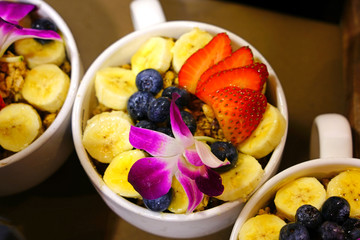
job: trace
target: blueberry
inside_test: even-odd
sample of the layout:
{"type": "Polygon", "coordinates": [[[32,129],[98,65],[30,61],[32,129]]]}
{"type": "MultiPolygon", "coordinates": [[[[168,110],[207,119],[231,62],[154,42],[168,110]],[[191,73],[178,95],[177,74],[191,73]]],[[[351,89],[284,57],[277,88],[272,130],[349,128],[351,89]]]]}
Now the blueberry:
{"type": "Polygon", "coordinates": [[[342,225],[342,226],[344,230],[346,235],[347,235],[347,239],[356,239],[360,238],[360,219],[354,218],[349,217],[342,225]]]}
{"type": "Polygon", "coordinates": [[[148,120],[139,120],[141,121],[137,122],[135,126],[141,128],[153,130],[156,128],[156,125],[152,122],[148,120]]]}
{"type": "Polygon", "coordinates": [[[160,128],[156,128],[156,131],[163,133],[169,136],[174,137],[173,133],[170,127],[158,127],[160,128]]]}
{"type": "Polygon", "coordinates": [[[227,159],[230,163],[230,164],[217,168],[216,170],[221,172],[226,171],[230,169],[235,166],[236,163],[238,158],[238,153],[236,149],[232,144],[228,142],[219,141],[211,144],[211,152],[219,159],[223,161],[227,159]]]}
{"type": "Polygon", "coordinates": [[[190,103],[191,97],[189,92],[184,89],[173,86],[172,86],[165,88],[162,94],[163,97],[167,97],[170,99],[172,99],[172,94],[174,93],[178,93],[180,96],[175,102],[179,108],[185,107],[186,106],[190,103]]]}
{"type": "MultiPolygon", "coordinates": [[[[38,19],[37,19],[31,24],[31,28],[41,30],[52,30],[56,32],[57,31],[57,27],[51,20],[44,18],[40,18],[38,19]]],[[[44,44],[48,43],[53,40],[43,39],[35,38],[35,40],[42,44],[44,44]]]]}
{"type": "Polygon", "coordinates": [[[155,100],[154,96],[151,93],[147,92],[143,92],[137,91],[139,92],[136,92],[132,95],[130,97],[127,104],[127,110],[130,115],[132,119],[137,120],[146,119],[147,115],[148,107],[151,102],[155,100]]]}
{"type": "Polygon", "coordinates": [[[187,111],[180,111],[180,112],[182,119],[193,135],[194,135],[196,131],[197,125],[196,121],[192,114],[187,111]]]}
{"type": "Polygon", "coordinates": [[[139,91],[146,91],[151,93],[155,96],[163,87],[163,80],[161,75],[157,70],[153,69],[145,69],[137,74],[136,79],[136,85],[139,91]]]}
{"type": "Polygon", "coordinates": [[[168,193],[156,199],[150,199],[152,200],[146,199],[144,197],[143,201],[146,207],[151,210],[153,211],[160,212],[164,211],[169,207],[172,197],[172,189],[170,189],[168,193]]]}
{"type": "Polygon", "coordinates": [[[321,213],[317,208],[311,205],[305,204],[307,205],[303,205],[297,209],[295,216],[295,220],[300,223],[306,227],[310,229],[315,229],[319,227],[322,223],[323,221],[321,213]]]}
{"type": "Polygon", "coordinates": [[[326,240],[343,240],[345,239],[345,235],[344,230],[340,225],[334,222],[329,221],[325,221],[320,227],[319,230],[321,238],[321,239],[326,240]]]}
{"type": "Polygon", "coordinates": [[[355,228],[351,230],[350,230],[344,234],[346,234],[346,239],[353,240],[358,240],[360,237],[360,228],[355,228]]]}
{"type": "Polygon", "coordinates": [[[347,200],[341,197],[336,196],[332,196],[327,199],[323,204],[322,209],[321,207],[321,212],[325,220],[332,221],[341,224],[348,218],[349,218],[350,210],[350,206],[347,200]]]}
{"type": "Polygon", "coordinates": [[[310,240],[310,236],[308,231],[306,227],[299,223],[295,222],[296,223],[290,223],[283,226],[280,231],[280,240],[310,240]]]}
{"type": "Polygon", "coordinates": [[[168,120],[169,119],[170,111],[170,100],[167,98],[163,97],[159,97],[150,103],[149,106],[147,114],[149,120],[154,122],[157,123],[164,122],[168,120]]]}

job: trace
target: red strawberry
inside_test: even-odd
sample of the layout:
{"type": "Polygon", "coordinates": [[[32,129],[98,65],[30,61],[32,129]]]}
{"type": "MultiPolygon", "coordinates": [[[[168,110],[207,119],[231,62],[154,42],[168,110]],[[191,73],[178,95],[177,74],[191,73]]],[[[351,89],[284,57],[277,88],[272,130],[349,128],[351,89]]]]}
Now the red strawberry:
{"type": "Polygon", "coordinates": [[[4,100],[0,94],[0,110],[6,106],[5,102],[4,101],[4,100]]]}
{"type": "Polygon", "coordinates": [[[261,92],[243,88],[243,89],[236,87],[226,87],[213,93],[212,98],[212,103],[211,105],[221,128],[226,138],[232,142],[236,146],[249,137],[259,124],[267,107],[267,99],[261,92]]]}
{"type": "Polygon", "coordinates": [[[217,72],[218,72],[229,69],[242,67],[253,63],[253,55],[251,50],[248,46],[244,46],[233,52],[232,54],[211,67],[202,74],[198,83],[198,87],[199,86],[204,82],[212,75],[217,72]]]}
{"type": "Polygon", "coordinates": [[[257,91],[261,91],[266,80],[268,76],[268,72],[265,64],[259,63],[255,63],[248,66],[237,68],[227,70],[216,73],[207,79],[204,83],[197,87],[195,95],[200,99],[206,103],[209,103],[210,94],[214,92],[219,89],[229,86],[236,86],[240,88],[248,88],[257,91]]]}
{"type": "Polygon", "coordinates": [[[180,87],[186,88],[189,92],[194,94],[196,89],[197,83],[203,73],[210,67],[231,54],[231,41],[226,33],[219,33],[203,48],[197,51],[186,60],[184,64],[180,70],[178,75],[179,83],[180,87]]]}

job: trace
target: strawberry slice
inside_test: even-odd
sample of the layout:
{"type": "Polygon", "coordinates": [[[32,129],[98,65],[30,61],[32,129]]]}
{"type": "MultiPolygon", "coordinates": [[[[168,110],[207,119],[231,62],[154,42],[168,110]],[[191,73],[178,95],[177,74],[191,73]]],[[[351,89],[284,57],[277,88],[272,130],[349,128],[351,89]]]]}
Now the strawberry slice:
{"type": "Polygon", "coordinates": [[[226,33],[219,33],[206,45],[202,48],[197,51],[187,59],[182,67],[179,72],[178,76],[179,82],[179,86],[184,88],[188,90],[189,92],[194,94],[196,89],[197,83],[203,73],[210,67],[231,54],[232,51],[231,46],[231,41],[226,33]]]}
{"type": "Polygon", "coordinates": [[[252,90],[250,89],[234,87],[226,87],[213,93],[212,98],[212,103],[211,105],[215,113],[216,118],[226,138],[232,142],[236,146],[249,137],[259,124],[267,107],[267,99],[261,92],[252,90]]]}
{"type": "Polygon", "coordinates": [[[262,63],[255,63],[244,67],[231,69],[230,69],[216,73],[208,78],[207,80],[197,87],[195,95],[200,99],[206,103],[209,103],[211,93],[215,92],[216,90],[221,89],[228,86],[236,86],[240,88],[248,88],[257,91],[261,91],[265,82],[268,77],[268,73],[266,65],[262,63]]]}
{"type": "Polygon", "coordinates": [[[2,96],[0,94],[0,110],[4,108],[6,105],[2,96]]]}
{"type": "Polygon", "coordinates": [[[248,46],[244,46],[235,51],[229,56],[222,60],[218,63],[212,66],[202,74],[199,81],[197,86],[199,86],[204,82],[212,75],[218,72],[229,69],[242,67],[245,66],[249,65],[253,63],[253,55],[251,50],[248,46]]]}

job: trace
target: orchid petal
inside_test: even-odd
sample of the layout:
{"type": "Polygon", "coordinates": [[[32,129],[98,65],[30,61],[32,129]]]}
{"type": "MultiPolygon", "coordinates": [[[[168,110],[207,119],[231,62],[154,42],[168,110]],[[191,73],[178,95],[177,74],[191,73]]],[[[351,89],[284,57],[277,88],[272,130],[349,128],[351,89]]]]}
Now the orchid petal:
{"type": "Polygon", "coordinates": [[[176,177],[183,187],[187,195],[189,202],[187,213],[192,213],[201,202],[204,196],[204,194],[200,191],[199,190],[194,180],[192,180],[186,176],[181,174],[180,172],[177,172],[176,177]]]}
{"type": "Polygon", "coordinates": [[[175,102],[180,96],[179,94],[175,93],[173,93],[173,94],[170,107],[170,117],[172,130],[175,137],[175,138],[180,140],[183,144],[185,148],[186,148],[194,144],[194,140],[193,136],[191,132],[182,119],[179,108],[177,106],[175,102]]]}
{"type": "Polygon", "coordinates": [[[17,23],[35,8],[35,5],[22,3],[18,3],[2,1],[0,3],[0,17],[4,19],[9,22],[17,24],[17,23]]]}
{"type": "Polygon", "coordinates": [[[224,190],[224,186],[222,184],[222,180],[220,175],[215,171],[208,167],[204,166],[202,166],[201,173],[195,180],[197,186],[200,191],[209,196],[217,196],[222,194],[224,190]]]}
{"type": "Polygon", "coordinates": [[[202,160],[199,155],[196,149],[195,148],[189,149],[190,148],[186,149],[184,155],[187,160],[193,165],[196,166],[200,166],[204,165],[202,160]]]}
{"type": "Polygon", "coordinates": [[[178,162],[178,168],[181,173],[186,176],[194,180],[195,179],[200,176],[200,168],[190,164],[184,158],[180,158],[178,162]]]}
{"type": "Polygon", "coordinates": [[[163,133],[147,129],[131,126],[129,137],[130,142],[135,148],[144,150],[150,154],[154,156],[159,156],[166,157],[173,156],[183,153],[184,149],[181,142],[176,139],[169,136],[163,133]]]}
{"type": "Polygon", "coordinates": [[[143,198],[150,199],[155,199],[160,197],[164,195],[168,192],[171,187],[172,179],[173,174],[174,176],[174,167],[178,157],[168,158],[161,158],[149,157],[140,159],[134,163],[129,172],[128,179],[129,182],[134,188],[143,198]]]}
{"type": "Polygon", "coordinates": [[[195,141],[196,150],[203,163],[204,164],[209,167],[211,168],[215,168],[226,165],[230,164],[230,162],[228,161],[222,161],[215,156],[211,151],[209,147],[206,143],[199,141],[195,141]]]}
{"type": "Polygon", "coordinates": [[[13,24],[4,20],[0,17],[0,45],[1,47],[0,52],[0,56],[2,56],[6,50],[11,44],[17,40],[28,38],[38,38],[47,39],[62,40],[59,34],[54,31],[50,30],[44,30],[32,29],[22,28],[21,26],[13,24]]]}

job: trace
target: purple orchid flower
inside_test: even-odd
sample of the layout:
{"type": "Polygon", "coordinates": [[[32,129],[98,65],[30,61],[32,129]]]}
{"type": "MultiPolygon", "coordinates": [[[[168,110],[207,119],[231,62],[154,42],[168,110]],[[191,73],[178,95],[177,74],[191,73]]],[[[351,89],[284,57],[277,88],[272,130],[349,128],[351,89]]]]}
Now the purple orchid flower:
{"type": "Polygon", "coordinates": [[[35,8],[35,5],[29,4],[9,2],[0,1],[0,58],[4,54],[6,50],[11,44],[17,40],[27,38],[37,38],[58,40],[62,40],[59,34],[51,30],[43,30],[24,28],[18,24],[20,20],[26,16],[30,12],[35,8]]]}
{"type": "Polygon", "coordinates": [[[218,159],[211,151],[208,145],[202,141],[196,140],[182,119],[178,108],[174,101],[179,98],[179,94],[173,94],[170,109],[170,118],[172,130],[175,138],[162,133],[147,129],[140,128],[132,126],[130,132],[129,139],[131,144],[136,148],[144,150],[153,156],[140,159],[133,165],[129,173],[128,180],[144,199],[155,199],[167,193],[171,187],[173,177],[174,175],[183,187],[189,200],[188,213],[193,211],[202,201],[204,194],[211,196],[216,196],[221,195],[224,189],[220,175],[212,169],[229,164],[218,159]]]}

